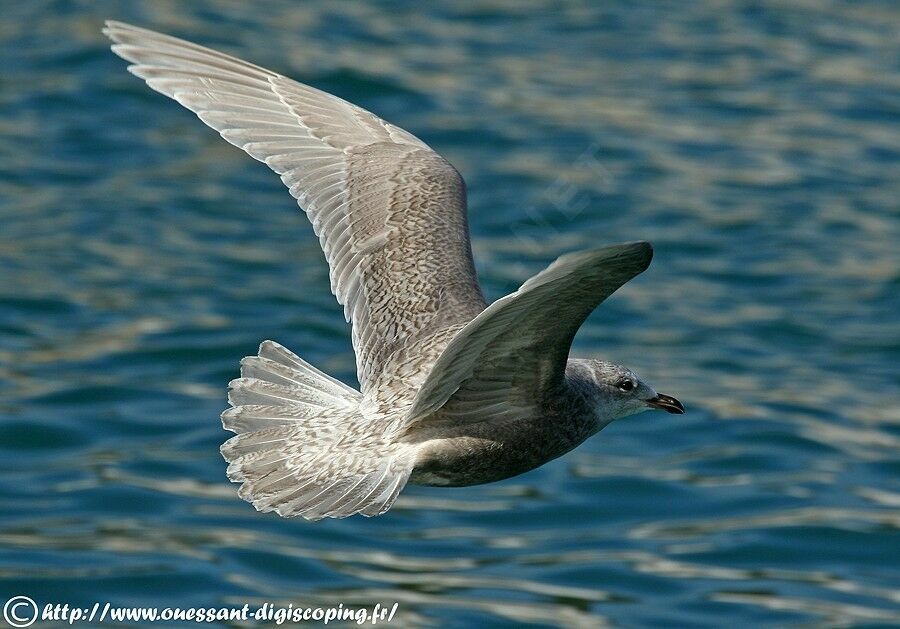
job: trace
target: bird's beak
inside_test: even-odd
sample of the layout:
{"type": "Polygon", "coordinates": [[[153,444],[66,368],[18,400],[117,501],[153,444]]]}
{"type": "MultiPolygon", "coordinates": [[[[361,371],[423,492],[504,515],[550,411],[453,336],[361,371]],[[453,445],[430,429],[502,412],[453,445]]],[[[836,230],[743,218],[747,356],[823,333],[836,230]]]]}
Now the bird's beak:
{"type": "Polygon", "coordinates": [[[675,398],[664,394],[659,394],[654,397],[647,400],[646,402],[648,406],[666,411],[666,412],[674,414],[683,414],[685,411],[683,404],[675,398]]]}

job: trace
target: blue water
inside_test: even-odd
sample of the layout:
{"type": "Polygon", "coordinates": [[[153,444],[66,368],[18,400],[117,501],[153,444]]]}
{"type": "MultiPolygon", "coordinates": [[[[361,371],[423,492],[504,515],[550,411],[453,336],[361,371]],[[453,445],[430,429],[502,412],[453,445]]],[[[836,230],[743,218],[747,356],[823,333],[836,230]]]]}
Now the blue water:
{"type": "Polygon", "coordinates": [[[456,626],[793,626],[798,627],[900,625],[900,45],[897,2],[495,2],[383,3],[30,1],[4,4],[0,40],[0,603],[17,593],[45,603],[181,606],[400,604],[394,624],[456,626]],[[458,489],[408,488],[385,517],[309,523],[255,513],[226,481],[219,449],[225,384],[262,339],[274,338],[341,380],[356,384],[348,328],[328,289],[327,269],[309,225],[274,175],[205,128],[190,114],[128,74],[98,30],[104,17],[130,21],[220,47],[356,102],[420,136],[454,163],[468,181],[472,239],[480,277],[490,300],[505,295],[564,251],[636,239],[652,240],[657,254],[651,268],[598,309],[579,334],[574,352],[622,362],[687,405],[686,416],[647,413],[617,422],[565,457],[505,483],[458,489]]]}

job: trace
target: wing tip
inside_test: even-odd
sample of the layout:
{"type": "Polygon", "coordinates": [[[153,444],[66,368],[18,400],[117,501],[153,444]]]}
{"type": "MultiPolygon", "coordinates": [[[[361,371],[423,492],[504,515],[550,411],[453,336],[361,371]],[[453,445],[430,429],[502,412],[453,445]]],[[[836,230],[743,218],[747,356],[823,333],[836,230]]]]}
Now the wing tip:
{"type": "Polygon", "coordinates": [[[634,253],[638,258],[642,267],[640,272],[642,272],[648,268],[652,260],[654,252],[652,244],[648,241],[635,241],[621,245],[630,253],[634,253]]]}
{"type": "Polygon", "coordinates": [[[101,31],[105,36],[118,43],[116,36],[129,31],[133,32],[143,30],[147,30],[124,22],[110,19],[106,19],[102,28],[101,31]]]}
{"type": "MultiPolygon", "coordinates": [[[[652,260],[653,254],[653,248],[650,242],[646,241],[633,241],[620,244],[607,246],[583,252],[586,257],[595,258],[599,260],[622,260],[627,259],[630,264],[632,264],[636,275],[641,273],[648,268],[652,260]]],[[[581,253],[576,253],[572,256],[579,256],[581,253]]]]}
{"type": "Polygon", "coordinates": [[[590,265],[605,265],[612,263],[628,269],[632,278],[648,268],[653,256],[653,246],[647,241],[633,241],[624,243],[583,250],[565,254],[557,258],[547,269],[526,281],[520,290],[544,283],[556,278],[564,269],[585,264],[590,265]]]}

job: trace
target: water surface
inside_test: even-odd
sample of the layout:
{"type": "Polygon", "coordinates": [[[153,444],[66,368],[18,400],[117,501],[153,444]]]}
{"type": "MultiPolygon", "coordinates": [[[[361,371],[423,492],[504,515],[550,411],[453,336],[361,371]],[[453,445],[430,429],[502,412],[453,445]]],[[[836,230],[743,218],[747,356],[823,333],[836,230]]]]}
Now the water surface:
{"type": "Polygon", "coordinates": [[[322,2],[34,2],[6,5],[0,29],[0,414],[0,599],[23,593],[42,603],[213,606],[273,601],[308,606],[399,601],[403,625],[501,626],[527,622],[549,626],[900,626],[900,219],[900,9],[895,2],[468,2],[354,4],[322,2]],[[358,103],[418,135],[452,161],[468,181],[472,239],[480,278],[491,300],[508,293],[562,252],[644,238],[657,249],[653,266],[596,312],[578,335],[575,352],[627,364],[689,407],[685,416],[650,413],[619,421],[563,459],[503,483],[463,489],[409,488],[386,516],[309,524],[256,513],[237,498],[218,452],[225,385],[262,339],[277,339],[325,371],[355,385],[349,330],[328,289],[327,269],[311,229],[276,177],[126,72],[98,31],[104,17],[131,21],[222,48],[358,103]]]}

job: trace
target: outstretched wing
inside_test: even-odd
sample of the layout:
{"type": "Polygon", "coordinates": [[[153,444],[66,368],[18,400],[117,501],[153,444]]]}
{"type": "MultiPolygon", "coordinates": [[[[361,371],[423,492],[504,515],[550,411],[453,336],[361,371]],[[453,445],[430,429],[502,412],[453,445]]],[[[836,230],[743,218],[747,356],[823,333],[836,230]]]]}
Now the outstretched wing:
{"type": "Polygon", "coordinates": [[[648,242],[636,242],[564,255],[539,274],[526,281],[519,290],[493,303],[460,331],[443,352],[420,390],[406,419],[393,428],[399,432],[408,431],[434,420],[430,416],[440,409],[441,417],[456,424],[497,419],[522,407],[531,407],[562,381],[571,344],[576,332],[591,312],[614,291],[647,268],[652,257],[652,248],[648,242]]]}
{"type": "Polygon", "coordinates": [[[474,271],[467,229],[465,185],[457,170],[416,137],[343,100],[247,62],[192,43],[111,20],[103,31],[114,41],[113,51],[133,64],[128,69],[155,90],[180,102],[228,141],[274,169],[308,215],[329,263],[331,287],[351,323],[358,375],[363,393],[377,387],[377,380],[392,376],[391,356],[402,347],[410,350],[436,331],[467,322],[485,307],[474,271]]]}

